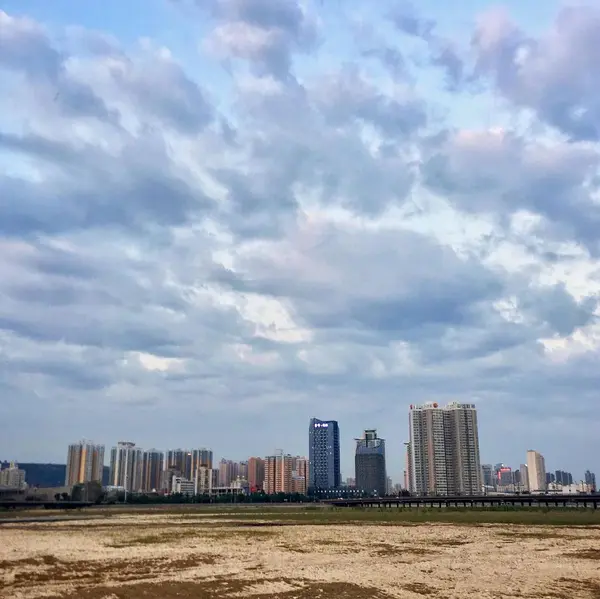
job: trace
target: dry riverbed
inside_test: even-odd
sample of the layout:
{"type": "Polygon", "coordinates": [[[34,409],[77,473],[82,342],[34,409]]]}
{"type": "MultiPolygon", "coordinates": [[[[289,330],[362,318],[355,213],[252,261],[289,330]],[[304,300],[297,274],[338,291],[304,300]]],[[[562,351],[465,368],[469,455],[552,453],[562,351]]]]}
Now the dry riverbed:
{"type": "Polygon", "coordinates": [[[224,514],[160,514],[119,514],[110,518],[33,524],[11,523],[0,526],[0,599],[34,599],[40,597],[56,599],[378,599],[399,598],[414,599],[523,598],[573,599],[600,598],[600,528],[500,525],[406,524],[313,524],[267,519],[236,520],[224,514]]]}

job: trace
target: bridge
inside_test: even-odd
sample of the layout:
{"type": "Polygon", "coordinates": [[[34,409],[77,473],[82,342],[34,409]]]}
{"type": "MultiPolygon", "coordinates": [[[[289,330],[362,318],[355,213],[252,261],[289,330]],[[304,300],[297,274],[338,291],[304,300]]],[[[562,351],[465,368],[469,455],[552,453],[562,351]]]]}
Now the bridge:
{"type": "Polygon", "coordinates": [[[403,496],[350,499],[332,499],[322,500],[322,502],[336,507],[379,508],[416,508],[420,507],[435,508],[477,508],[510,506],[515,507],[537,507],[541,508],[562,507],[576,507],[597,509],[600,502],[600,494],[580,493],[582,494],[530,494],[455,496],[403,496]]]}

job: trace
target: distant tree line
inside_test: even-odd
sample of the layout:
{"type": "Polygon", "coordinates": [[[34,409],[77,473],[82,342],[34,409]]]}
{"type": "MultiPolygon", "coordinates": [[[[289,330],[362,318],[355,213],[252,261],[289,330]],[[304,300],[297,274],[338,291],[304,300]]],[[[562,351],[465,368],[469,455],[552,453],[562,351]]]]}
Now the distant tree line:
{"type": "MultiPolygon", "coordinates": [[[[267,494],[263,492],[253,492],[249,494],[227,494],[219,495],[197,494],[191,495],[180,493],[175,493],[167,495],[157,494],[135,493],[120,491],[104,491],[99,482],[74,485],[71,494],[65,492],[54,494],[55,501],[88,501],[98,504],[110,504],[123,503],[144,505],[157,504],[247,504],[290,503],[309,503],[316,502],[326,497],[325,496],[296,493],[285,493],[267,494]]],[[[353,493],[350,497],[363,498],[371,496],[367,493],[353,493]]],[[[409,491],[404,490],[400,493],[403,497],[410,495],[409,491]]],[[[340,496],[344,496],[344,491],[340,490],[340,496]]]]}
{"type": "Polygon", "coordinates": [[[156,504],[217,504],[282,503],[286,502],[293,503],[305,503],[314,501],[314,499],[305,495],[297,493],[279,493],[272,495],[257,492],[249,494],[227,494],[214,496],[206,494],[189,495],[180,493],[174,493],[169,495],[147,494],[128,493],[126,497],[124,492],[119,492],[106,497],[104,502],[109,503],[156,504]]]}

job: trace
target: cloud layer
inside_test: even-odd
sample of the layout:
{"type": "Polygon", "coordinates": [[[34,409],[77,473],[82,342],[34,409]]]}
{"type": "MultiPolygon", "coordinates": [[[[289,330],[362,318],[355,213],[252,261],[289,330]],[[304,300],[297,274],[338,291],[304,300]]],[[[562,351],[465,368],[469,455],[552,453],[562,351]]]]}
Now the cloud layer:
{"type": "Polygon", "coordinates": [[[183,31],[193,21],[210,25],[181,56],[142,30],[127,44],[111,31],[45,24],[32,15],[0,13],[0,165],[0,417],[13,424],[0,441],[0,454],[25,460],[61,460],[66,444],[83,435],[110,444],[127,437],[144,446],[212,446],[218,454],[240,459],[276,449],[305,454],[308,417],[338,418],[342,426],[345,476],[352,476],[352,438],[373,426],[388,440],[391,475],[400,481],[408,404],[434,400],[474,401],[480,408],[482,454],[486,461],[520,463],[531,446],[546,454],[550,466],[573,469],[578,477],[598,452],[598,306],[600,95],[596,43],[600,30],[600,11],[591,5],[561,9],[549,31],[534,35],[505,9],[477,14],[471,35],[454,39],[439,33],[444,16],[382,6],[379,14],[331,14],[316,1],[214,0],[170,3],[183,31]],[[478,117],[493,97],[496,110],[478,117]],[[376,32],[365,42],[356,31],[376,32]]]}

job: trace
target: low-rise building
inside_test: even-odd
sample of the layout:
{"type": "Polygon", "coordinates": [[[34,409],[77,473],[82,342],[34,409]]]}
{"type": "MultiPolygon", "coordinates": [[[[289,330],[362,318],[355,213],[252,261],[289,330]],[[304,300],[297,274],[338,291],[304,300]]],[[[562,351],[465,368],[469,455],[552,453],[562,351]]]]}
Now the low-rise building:
{"type": "Polygon", "coordinates": [[[174,475],[172,481],[171,489],[173,494],[194,495],[195,491],[195,485],[194,481],[189,480],[181,476],[174,475]]]}

